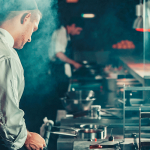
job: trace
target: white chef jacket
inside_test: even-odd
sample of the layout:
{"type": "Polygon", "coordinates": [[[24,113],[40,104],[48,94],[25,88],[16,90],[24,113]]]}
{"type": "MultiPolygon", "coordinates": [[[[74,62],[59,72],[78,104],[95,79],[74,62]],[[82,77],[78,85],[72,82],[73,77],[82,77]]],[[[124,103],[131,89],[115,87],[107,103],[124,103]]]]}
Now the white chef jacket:
{"type": "MultiPolygon", "coordinates": [[[[59,52],[65,53],[66,51],[67,45],[69,40],[70,42],[71,38],[70,37],[68,33],[67,35],[67,31],[65,27],[64,26],[60,26],[62,27],[54,31],[52,35],[51,40],[49,51],[49,57],[50,61],[55,62],[56,60],[56,54],[59,52]]],[[[64,67],[65,73],[68,77],[71,77],[72,73],[71,75],[71,69],[70,65],[71,64],[65,63],[64,67]]]]}
{"type": "Polygon", "coordinates": [[[62,27],[58,29],[53,32],[51,39],[51,41],[49,49],[49,58],[51,61],[55,61],[56,58],[56,54],[59,52],[65,53],[66,52],[66,48],[69,40],[70,41],[71,40],[69,34],[68,36],[67,31],[64,26],[60,26],[62,27]]]}
{"type": "Polygon", "coordinates": [[[20,148],[24,145],[27,135],[27,131],[25,123],[24,118],[23,119],[24,114],[23,110],[19,109],[19,102],[23,92],[24,88],[24,72],[19,58],[17,52],[13,49],[14,41],[13,37],[10,34],[10,33],[5,30],[1,28],[0,29],[0,136],[3,140],[6,146],[12,150],[16,150],[20,148]]]}

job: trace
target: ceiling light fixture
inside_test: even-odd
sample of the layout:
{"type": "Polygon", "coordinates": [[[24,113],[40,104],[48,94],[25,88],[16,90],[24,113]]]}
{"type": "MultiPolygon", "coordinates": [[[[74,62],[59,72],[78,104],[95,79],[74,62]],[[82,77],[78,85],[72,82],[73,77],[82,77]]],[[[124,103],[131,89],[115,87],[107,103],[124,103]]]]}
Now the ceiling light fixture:
{"type": "Polygon", "coordinates": [[[94,18],[95,16],[95,14],[82,14],[80,15],[84,18],[94,18]]]}
{"type": "Polygon", "coordinates": [[[137,17],[134,22],[133,27],[136,31],[144,32],[148,32],[146,31],[150,32],[150,21],[149,17],[150,11],[150,2],[146,2],[143,6],[142,1],[142,0],[141,1],[139,5],[136,5],[136,15],[137,17]]]}
{"type": "Polygon", "coordinates": [[[137,18],[135,20],[133,24],[133,28],[137,31],[141,31],[142,32],[146,30],[147,29],[143,29],[143,5],[141,1],[140,4],[136,5],[136,14],[137,18]]]}
{"type": "Polygon", "coordinates": [[[66,0],[67,3],[76,3],[80,0],[66,0]]]}

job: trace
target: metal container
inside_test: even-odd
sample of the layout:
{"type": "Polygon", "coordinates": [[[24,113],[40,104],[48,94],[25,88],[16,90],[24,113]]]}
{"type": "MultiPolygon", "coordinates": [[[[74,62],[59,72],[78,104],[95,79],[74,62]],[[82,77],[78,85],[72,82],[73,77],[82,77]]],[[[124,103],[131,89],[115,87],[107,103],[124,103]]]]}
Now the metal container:
{"type": "Polygon", "coordinates": [[[94,138],[101,139],[105,139],[107,136],[107,126],[98,125],[94,124],[75,124],[76,129],[77,128],[81,128],[82,130],[79,131],[79,137],[82,139],[86,138],[87,140],[87,138],[92,139],[96,139],[94,138]]]}
{"type": "Polygon", "coordinates": [[[89,110],[91,105],[92,105],[94,100],[95,100],[94,96],[94,92],[92,91],[71,91],[67,93],[66,92],[66,97],[62,98],[61,97],[61,101],[64,107],[68,113],[75,113],[77,112],[89,110]]]}
{"type": "Polygon", "coordinates": [[[91,129],[87,128],[86,129],[82,129],[78,132],[78,136],[82,139],[85,139],[92,140],[96,138],[103,139],[103,130],[101,129],[91,129]]]}

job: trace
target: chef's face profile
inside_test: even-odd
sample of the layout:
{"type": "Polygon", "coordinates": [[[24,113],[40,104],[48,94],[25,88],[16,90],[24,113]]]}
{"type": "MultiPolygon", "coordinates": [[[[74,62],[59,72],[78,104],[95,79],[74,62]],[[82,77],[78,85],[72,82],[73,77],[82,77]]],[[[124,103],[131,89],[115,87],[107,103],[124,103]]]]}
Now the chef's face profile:
{"type": "Polygon", "coordinates": [[[72,30],[71,34],[74,35],[80,35],[80,34],[83,29],[80,27],[78,27],[74,24],[72,24],[72,30]]]}
{"type": "Polygon", "coordinates": [[[15,40],[14,47],[14,48],[18,49],[22,49],[27,42],[31,42],[31,37],[33,33],[33,32],[37,31],[40,19],[40,15],[38,13],[36,19],[32,20],[31,13],[26,13],[24,17],[22,18],[21,23],[21,27],[20,25],[21,31],[18,36],[19,37],[15,40]]]}

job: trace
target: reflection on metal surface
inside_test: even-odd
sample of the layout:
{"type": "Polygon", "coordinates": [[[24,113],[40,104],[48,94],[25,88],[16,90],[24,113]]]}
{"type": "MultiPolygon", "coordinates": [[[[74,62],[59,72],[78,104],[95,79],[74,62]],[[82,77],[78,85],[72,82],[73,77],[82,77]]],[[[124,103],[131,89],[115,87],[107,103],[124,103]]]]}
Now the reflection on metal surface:
{"type": "Polygon", "coordinates": [[[76,134],[72,134],[64,132],[52,132],[50,133],[61,135],[67,136],[71,136],[76,137],[77,135],[76,134]]]}

